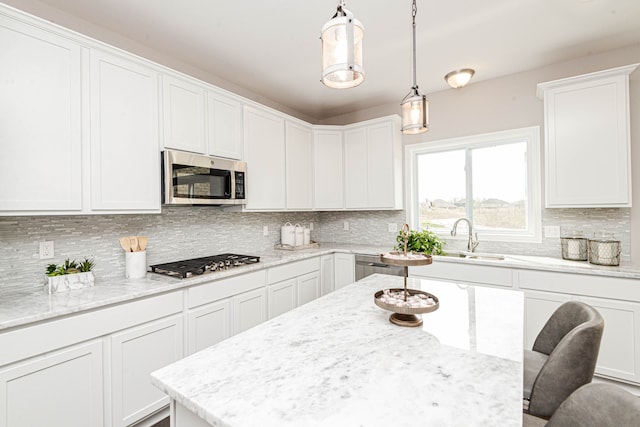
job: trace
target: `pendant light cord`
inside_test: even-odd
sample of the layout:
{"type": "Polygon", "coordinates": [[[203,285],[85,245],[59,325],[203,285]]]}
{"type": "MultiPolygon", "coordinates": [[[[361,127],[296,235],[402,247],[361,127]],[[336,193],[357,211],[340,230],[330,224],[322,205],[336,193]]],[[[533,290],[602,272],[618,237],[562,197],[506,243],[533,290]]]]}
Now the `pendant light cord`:
{"type": "Polygon", "coordinates": [[[416,19],[417,9],[416,0],[413,0],[412,9],[412,18],[413,40],[413,87],[417,90],[416,73],[416,19]]]}

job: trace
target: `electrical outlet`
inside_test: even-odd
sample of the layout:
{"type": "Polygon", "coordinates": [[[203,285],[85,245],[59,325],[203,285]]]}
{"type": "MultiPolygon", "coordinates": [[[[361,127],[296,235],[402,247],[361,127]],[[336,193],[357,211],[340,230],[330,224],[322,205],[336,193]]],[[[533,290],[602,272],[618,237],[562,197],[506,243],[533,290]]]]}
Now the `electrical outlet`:
{"type": "Polygon", "coordinates": [[[39,243],[39,251],[40,259],[50,259],[54,258],[54,242],[52,241],[44,241],[39,243]]]}
{"type": "Polygon", "coordinates": [[[392,233],[396,233],[398,232],[398,228],[396,223],[389,223],[388,226],[388,232],[392,233]]]}
{"type": "Polygon", "coordinates": [[[312,231],[314,230],[314,224],[312,222],[309,224],[309,228],[311,232],[312,231]]]}
{"type": "Polygon", "coordinates": [[[560,226],[544,226],[544,231],[545,237],[550,238],[559,238],[560,236],[560,226]]]}
{"type": "Polygon", "coordinates": [[[348,231],[349,229],[349,223],[348,221],[344,221],[343,225],[343,229],[344,231],[348,231]]]}
{"type": "Polygon", "coordinates": [[[269,234],[268,226],[263,226],[263,236],[268,236],[269,234]]]}

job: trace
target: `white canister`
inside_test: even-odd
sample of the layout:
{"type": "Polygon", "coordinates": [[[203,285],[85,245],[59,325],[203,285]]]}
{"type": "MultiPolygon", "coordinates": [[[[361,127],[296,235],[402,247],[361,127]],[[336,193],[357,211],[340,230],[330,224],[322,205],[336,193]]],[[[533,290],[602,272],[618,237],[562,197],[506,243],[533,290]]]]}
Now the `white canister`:
{"type": "Polygon", "coordinates": [[[295,227],[295,241],[294,246],[299,246],[304,244],[304,228],[298,224],[296,224],[295,227]]]}
{"type": "Polygon", "coordinates": [[[125,252],[125,277],[128,279],[137,279],[145,277],[147,270],[146,255],[146,251],[139,251],[137,252],[125,252]]]}
{"type": "Polygon", "coordinates": [[[281,228],[281,244],[284,245],[295,246],[295,228],[290,222],[286,222],[281,228]]]}
{"type": "Polygon", "coordinates": [[[304,240],[303,238],[304,245],[309,245],[310,243],[310,229],[306,227],[304,229],[304,240]]]}

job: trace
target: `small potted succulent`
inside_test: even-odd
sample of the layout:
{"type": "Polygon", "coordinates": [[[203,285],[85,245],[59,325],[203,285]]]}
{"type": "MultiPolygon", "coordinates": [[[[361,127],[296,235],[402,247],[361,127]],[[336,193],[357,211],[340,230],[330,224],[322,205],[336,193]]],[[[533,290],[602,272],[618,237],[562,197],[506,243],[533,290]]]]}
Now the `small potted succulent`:
{"type": "Polygon", "coordinates": [[[61,265],[51,264],[47,267],[45,278],[45,288],[49,294],[94,286],[94,276],[91,270],[95,267],[94,259],[86,258],[82,261],[78,262],[67,259],[61,265]]]}

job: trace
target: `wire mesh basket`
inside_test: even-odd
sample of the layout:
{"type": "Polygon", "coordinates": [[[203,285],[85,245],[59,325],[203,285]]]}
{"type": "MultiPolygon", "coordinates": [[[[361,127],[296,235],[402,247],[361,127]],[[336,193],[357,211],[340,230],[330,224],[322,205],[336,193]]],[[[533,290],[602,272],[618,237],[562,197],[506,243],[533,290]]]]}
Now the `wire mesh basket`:
{"type": "Polygon", "coordinates": [[[620,262],[621,246],[621,242],[618,240],[594,239],[589,239],[588,243],[589,245],[589,262],[593,264],[612,266],[618,266],[620,262]]]}
{"type": "Polygon", "coordinates": [[[584,261],[588,260],[588,239],[581,237],[561,237],[562,258],[568,260],[584,261]]]}

